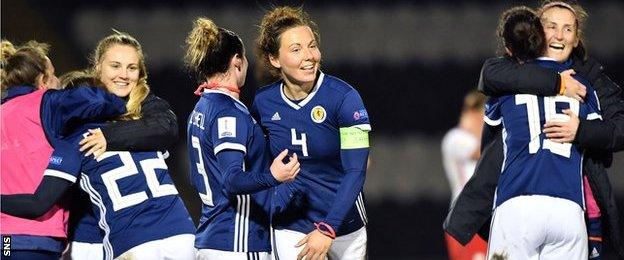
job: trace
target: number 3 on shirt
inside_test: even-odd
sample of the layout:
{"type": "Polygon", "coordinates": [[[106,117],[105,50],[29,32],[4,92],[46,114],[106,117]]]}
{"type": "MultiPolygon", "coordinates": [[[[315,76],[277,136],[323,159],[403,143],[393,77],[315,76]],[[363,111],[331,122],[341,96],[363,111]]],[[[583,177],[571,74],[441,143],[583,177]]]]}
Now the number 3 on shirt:
{"type": "MultiPolygon", "coordinates": [[[[526,105],[527,109],[527,116],[528,120],[530,137],[531,139],[529,143],[529,153],[532,154],[537,153],[541,146],[539,136],[542,130],[540,121],[540,116],[539,105],[537,96],[527,94],[515,95],[516,105],[526,105]]],[[[557,96],[555,97],[544,97],[544,107],[545,121],[558,120],[558,121],[569,120],[567,115],[557,113],[556,108],[556,102],[563,102],[568,103],[570,108],[574,114],[579,115],[579,102],[573,99],[563,96],[557,96]]],[[[572,144],[568,143],[557,143],[545,138],[543,144],[543,149],[548,149],[553,153],[569,158],[570,156],[572,144]]]]}
{"type": "Polygon", "coordinates": [[[203,203],[209,206],[214,206],[211,189],[209,185],[208,177],[205,169],[201,147],[199,138],[195,136],[191,136],[192,146],[193,148],[197,149],[198,155],[198,162],[196,163],[197,171],[202,177],[205,187],[206,193],[199,192],[199,196],[203,203]]]}
{"type": "Polygon", "coordinates": [[[304,156],[308,156],[307,141],[306,135],[305,133],[301,133],[301,137],[299,140],[297,137],[296,129],[292,128],[291,129],[291,143],[294,147],[294,145],[299,145],[303,148],[301,148],[303,155],[304,156]]]}

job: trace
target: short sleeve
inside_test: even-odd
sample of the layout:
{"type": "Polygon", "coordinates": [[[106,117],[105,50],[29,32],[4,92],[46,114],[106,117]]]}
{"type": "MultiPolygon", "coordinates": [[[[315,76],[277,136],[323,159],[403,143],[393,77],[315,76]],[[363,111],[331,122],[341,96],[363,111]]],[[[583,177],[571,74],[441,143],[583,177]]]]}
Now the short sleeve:
{"type": "Polygon", "coordinates": [[[219,112],[216,117],[212,122],[210,133],[213,141],[215,155],[221,151],[228,149],[229,150],[235,150],[247,153],[246,146],[249,136],[249,115],[245,114],[233,108],[231,109],[219,112]]]}
{"type": "Polygon", "coordinates": [[[47,169],[44,172],[44,176],[51,176],[64,179],[73,183],[75,183],[81,171],[82,161],[83,156],[79,150],[78,142],[80,137],[75,137],[73,138],[66,138],[62,139],[56,143],[55,149],[50,157],[47,169]]]}
{"type": "Polygon", "coordinates": [[[485,108],[485,112],[484,119],[485,123],[491,126],[497,126],[501,124],[502,120],[502,115],[501,111],[500,106],[501,103],[499,98],[493,97],[491,97],[486,103],[485,108]]]}
{"type": "Polygon", "coordinates": [[[592,90],[588,96],[586,103],[587,103],[588,107],[588,111],[586,119],[589,120],[602,120],[600,103],[596,92],[592,90]]]}
{"type": "Polygon", "coordinates": [[[369,116],[367,111],[360,96],[357,91],[351,90],[345,95],[344,99],[340,108],[338,119],[339,127],[355,127],[360,129],[364,131],[371,131],[371,126],[369,116]]]}

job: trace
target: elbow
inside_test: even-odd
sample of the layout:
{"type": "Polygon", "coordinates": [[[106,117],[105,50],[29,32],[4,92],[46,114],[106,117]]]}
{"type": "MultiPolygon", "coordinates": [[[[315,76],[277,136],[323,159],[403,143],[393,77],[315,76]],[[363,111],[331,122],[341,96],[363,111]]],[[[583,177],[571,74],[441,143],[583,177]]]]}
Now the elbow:
{"type": "Polygon", "coordinates": [[[171,140],[169,145],[172,145],[176,143],[179,137],[179,131],[177,125],[178,124],[173,124],[168,130],[166,134],[168,136],[169,140],[171,140]]]}
{"type": "Polygon", "coordinates": [[[19,217],[28,219],[33,220],[34,220],[42,216],[51,209],[51,205],[50,207],[35,207],[31,210],[26,211],[21,214],[20,215],[19,217]]]}
{"type": "Polygon", "coordinates": [[[25,218],[33,220],[38,218],[44,215],[45,211],[38,210],[38,211],[29,212],[24,215],[24,219],[25,218]]]}
{"type": "Polygon", "coordinates": [[[226,194],[230,196],[234,196],[244,194],[245,192],[236,185],[234,181],[229,178],[225,178],[227,179],[224,179],[223,188],[226,194]]]}
{"type": "Polygon", "coordinates": [[[158,138],[160,138],[165,142],[167,146],[172,146],[177,143],[177,141],[179,137],[179,131],[177,122],[174,117],[173,119],[162,120],[161,123],[161,127],[159,127],[159,131],[157,131],[158,138]]]}

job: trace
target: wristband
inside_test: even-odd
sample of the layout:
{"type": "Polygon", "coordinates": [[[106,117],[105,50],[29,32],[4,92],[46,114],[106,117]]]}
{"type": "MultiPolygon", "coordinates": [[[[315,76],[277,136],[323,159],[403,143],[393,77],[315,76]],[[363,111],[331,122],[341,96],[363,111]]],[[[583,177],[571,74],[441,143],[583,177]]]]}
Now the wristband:
{"type": "Polygon", "coordinates": [[[560,76],[560,90],[558,94],[560,95],[564,95],[566,90],[565,80],[563,76],[560,76]]]}
{"type": "Polygon", "coordinates": [[[315,226],[318,231],[323,234],[333,239],[337,238],[336,237],[336,233],[332,227],[328,224],[324,222],[317,222],[319,223],[314,223],[315,226]]]}

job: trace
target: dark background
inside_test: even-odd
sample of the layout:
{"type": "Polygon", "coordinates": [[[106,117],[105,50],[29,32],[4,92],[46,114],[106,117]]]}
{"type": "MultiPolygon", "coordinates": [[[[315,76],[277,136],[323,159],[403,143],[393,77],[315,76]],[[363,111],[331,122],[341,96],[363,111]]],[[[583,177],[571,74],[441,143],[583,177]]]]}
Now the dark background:
{"type": "MultiPolygon", "coordinates": [[[[367,209],[370,218],[369,235],[370,259],[445,259],[446,255],[441,224],[447,212],[450,194],[441,164],[439,143],[443,134],[456,124],[464,93],[476,87],[481,65],[486,58],[495,56],[496,46],[494,32],[499,14],[503,10],[517,4],[536,6],[538,1],[403,1],[399,0],[373,1],[340,0],[336,1],[305,1],[303,5],[320,27],[324,72],[338,76],[356,87],[362,96],[373,122],[372,147],[373,163],[366,183],[367,209]]],[[[297,1],[174,1],[156,0],[124,1],[35,1],[3,0],[1,4],[1,37],[19,43],[32,39],[50,43],[52,47],[51,58],[59,75],[67,71],[84,68],[89,64],[87,58],[99,39],[111,33],[110,27],[133,34],[143,44],[147,59],[150,87],[157,95],[169,101],[180,125],[180,139],[168,162],[179,190],[192,214],[197,215],[200,203],[196,195],[188,186],[185,136],[186,120],[197,98],[192,94],[195,84],[190,80],[181,63],[183,40],[196,16],[212,17],[218,25],[237,31],[245,42],[251,65],[241,99],[249,105],[256,88],[262,84],[254,77],[259,67],[254,66],[253,47],[259,17],[273,5],[297,1]]],[[[583,1],[590,15],[587,31],[589,52],[603,63],[606,72],[620,85],[624,82],[624,4],[620,1],[583,1]]],[[[610,173],[619,198],[620,209],[624,208],[624,157],[618,154],[610,173]]],[[[608,247],[606,259],[615,259],[608,247]]]]}

